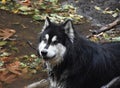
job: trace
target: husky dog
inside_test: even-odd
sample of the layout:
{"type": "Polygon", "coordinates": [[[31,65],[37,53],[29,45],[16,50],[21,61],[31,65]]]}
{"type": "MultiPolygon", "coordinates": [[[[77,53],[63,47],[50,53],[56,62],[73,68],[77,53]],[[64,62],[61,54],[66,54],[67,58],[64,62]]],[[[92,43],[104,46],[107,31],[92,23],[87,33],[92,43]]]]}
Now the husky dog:
{"type": "Polygon", "coordinates": [[[59,24],[58,24],[51,22],[49,18],[46,18],[45,23],[42,30],[39,41],[38,50],[39,53],[42,57],[47,67],[49,78],[50,83],[50,87],[48,88],[99,88],[104,85],[106,84],[115,77],[119,76],[120,74],[120,42],[110,43],[100,44],[92,42],[82,37],[75,31],[71,20],[67,20],[66,22],[59,24]]]}

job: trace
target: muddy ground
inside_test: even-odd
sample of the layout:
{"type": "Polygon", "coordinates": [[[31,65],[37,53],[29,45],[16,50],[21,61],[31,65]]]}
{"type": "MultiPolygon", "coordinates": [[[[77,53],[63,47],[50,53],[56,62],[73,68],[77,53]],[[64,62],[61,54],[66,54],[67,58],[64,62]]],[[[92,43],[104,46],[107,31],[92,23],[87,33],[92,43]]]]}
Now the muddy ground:
{"type": "MultiPolygon", "coordinates": [[[[19,51],[17,52],[13,52],[15,56],[17,56],[33,54],[33,53],[36,54],[36,51],[30,47],[27,43],[27,41],[29,41],[34,45],[32,46],[37,47],[39,33],[42,28],[43,24],[43,22],[32,21],[34,20],[31,17],[27,16],[20,15],[11,13],[7,11],[1,10],[0,11],[0,29],[10,28],[16,30],[16,34],[14,36],[16,43],[13,45],[17,47],[19,51]]],[[[104,9],[108,7],[110,7],[112,9],[119,8],[120,10],[120,0],[106,0],[108,1],[100,0],[79,0],[79,2],[74,2],[74,0],[63,0],[64,2],[71,3],[79,7],[78,10],[78,14],[84,15],[86,19],[90,21],[87,22],[82,24],[76,25],[75,26],[76,30],[78,30],[79,31],[81,35],[85,36],[91,33],[90,32],[89,30],[95,29],[99,29],[102,26],[109,23],[114,21],[117,17],[115,18],[108,14],[102,14],[101,12],[94,10],[94,5],[100,6],[100,7],[104,9]],[[91,1],[94,1],[94,3],[91,3],[91,1]]],[[[25,78],[27,79],[20,78],[14,82],[8,85],[7,86],[5,83],[4,88],[23,88],[24,86],[29,84],[35,81],[37,81],[43,78],[45,78],[47,77],[45,72],[40,72],[36,74],[29,78],[25,78]]],[[[120,30],[120,26],[118,25],[116,28],[116,30],[120,30]]]]}
{"type": "MultiPolygon", "coordinates": [[[[11,51],[14,56],[15,57],[19,56],[26,55],[36,54],[36,51],[32,48],[31,48],[27,42],[28,41],[30,41],[33,45],[33,47],[37,48],[38,41],[40,29],[41,31],[43,24],[43,22],[39,22],[35,21],[28,16],[18,15],[19,14],[14,14],[10,12],[2,10],[0,10],[0,29],[4,29],[8,28],[16,30],[16,34],[13,37],[13,39],[15,39],[14,47],[17,47],[18,51],[17,52],[11,51]]],[[[24,78],[19,78],[14,82],[10,84],[4,84],[4,87],[7,88],[23,88],[24,86],[36,81],[41,80],[39,79],[45,78],[47,77],[45,72],[44,72],[41,71],[36,74],[30,77],[24,78]]],[[[91,27],[90,23],[86,23],[79,25],[75,25],[76,29],[82,34],[86,35],[89,34],[89,30],[92,29],[92,25],[91,27]],[[79,29],[80,28],[82,29],[79,29]]]]}

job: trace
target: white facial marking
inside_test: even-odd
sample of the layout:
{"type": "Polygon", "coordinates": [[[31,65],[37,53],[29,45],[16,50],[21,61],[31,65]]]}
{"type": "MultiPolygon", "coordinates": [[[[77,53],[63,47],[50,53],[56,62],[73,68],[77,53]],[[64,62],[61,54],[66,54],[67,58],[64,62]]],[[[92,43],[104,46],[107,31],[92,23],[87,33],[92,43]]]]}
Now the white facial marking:
{"type": "MultiPolygon", "coordinates": [[[[47,51],[47,55],[46,56],[51,59],[48,59],[48,61],[46,61],[47,69],[51,70],[54,66],[62,62],[63,60],[64,55],[66,51],[66,47],[60,43],[59,43],[52,45],[51,43],[47,49],[45,48],[47,44],[48,43],[43,40],[39,43],[38,48],[39,52],[42,57],[41,51],[43,50],[47,51]]],[[[53,42],[57,40],[57,36],[56,35],[54,36],[53,37],[51,41],[53,42]]],[[[50,35],[46,34],[45,37],[47,40],[48,41],[49,40],[49,36],[50,35]]]]}
{"type": "Polygon", "coordinates": [[[50,45],[48,49],[48,54],[46,54],[50,57],[56,56],[49,62],[52,64],[56,63],[55,64],[55,65],[61,63],[59,62],[63,61],[63,57],[66,51],[65,45],[64,47],[61,43],[56,44],[58,45],[50,45]]]}
{"type": "Polygon", "coordinates": [[[53,42],[57,40],[57,36],[55,36],[57,35],[53,36],[52,41],[53,42]]]}
{"type": "Polygon", "coordinates": [[[50,57],[54,57],[56,54],[56,48],[55,50],[54,46],[50,45],[47,51],[48,51],[47,56],[50,57]]]}
{"type": "Polygon", "coordinates": [[[56,47],[58,50],[57,49],[58,53],[57,51],[58,54],[57,61],[58,63],[61,59],[62,62],[63,58],[64,55],[66,51],[65,45],[64,47],[61,43],[58,43],[56,47]]]}
{"type": "Polygon", "coordinates": [[[49,39],[49,35],[47,33],[45,36],[47,40],[49,39]]]}
{"type": "Polygon", "coordinates": [[[41,41],[38,46],[38,49],[41,56],[41,51],[43,50],[46,45],[47,44],[43,41],[41,41]]]}

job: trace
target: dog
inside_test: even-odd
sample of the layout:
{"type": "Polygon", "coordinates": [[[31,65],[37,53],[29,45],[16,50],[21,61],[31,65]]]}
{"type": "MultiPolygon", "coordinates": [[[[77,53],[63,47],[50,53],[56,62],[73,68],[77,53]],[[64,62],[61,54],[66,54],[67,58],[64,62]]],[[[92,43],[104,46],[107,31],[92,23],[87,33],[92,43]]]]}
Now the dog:
{"type": "Polygon", "coordinates": [[[99,88],[108,83],[109,81],[118,76],[120,76],[120,42],[112,42],[101,44],[93,42],[85,38],[81,37],[79,33],[75,30],[74,26],[71,20],[68,20],[62,23],[58,24],[53,22],[47,17],[45,21],[45,23],[41,32],[40,35],[38,47],[38,52],[45,62],[47,69],[50,83],[50,87],[48,88],[99,88]]]}

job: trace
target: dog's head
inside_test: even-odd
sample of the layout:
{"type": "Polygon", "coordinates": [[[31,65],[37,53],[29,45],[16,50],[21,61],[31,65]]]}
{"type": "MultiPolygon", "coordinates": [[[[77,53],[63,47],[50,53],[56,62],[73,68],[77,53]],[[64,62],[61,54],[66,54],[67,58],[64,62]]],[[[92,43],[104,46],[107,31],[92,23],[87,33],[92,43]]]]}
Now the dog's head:
{"type": "Polygon", "coordinates": [[[66,42],[73,43],[74,41],[74,33],[73,26],[71,20],[67,20],[67,21],[61,24],[58,24],[51,22],[49,18],[46,18],[45,23],[43,27],[42,31],[40,35],[40,39],[38,47],[38,51],[40,55],[45,61],[49,61],[49,62],[57,64],[62,61],[66,51],[66,42]]]}

